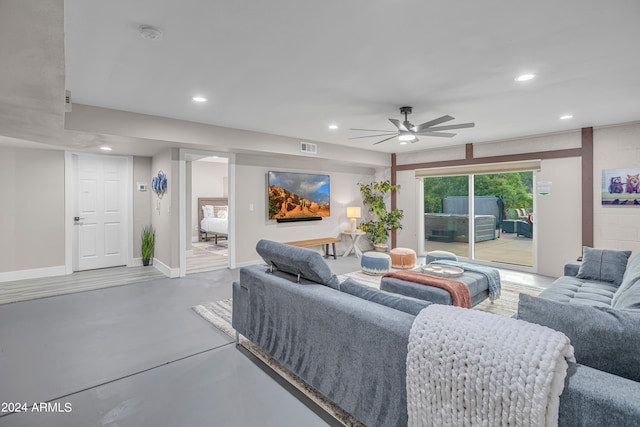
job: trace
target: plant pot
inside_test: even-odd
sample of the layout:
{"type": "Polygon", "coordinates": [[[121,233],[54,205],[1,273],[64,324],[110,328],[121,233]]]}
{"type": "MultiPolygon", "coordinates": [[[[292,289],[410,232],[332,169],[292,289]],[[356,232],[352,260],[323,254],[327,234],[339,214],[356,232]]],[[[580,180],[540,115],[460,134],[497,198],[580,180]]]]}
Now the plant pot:
{"type": "Polygon", "coordinates": [[[143,259],[142,262],[143,262],[143,266],[148,266],[150,265],[150,261],[152,260],[149,259],[143,259]]]}
{"type": "Polygon", "coordinates": [[[387,252],[388,250],[388,244],[378,243],[377,243],[372,246],[374,246],[374,250],[378,252],[387,252]]]}

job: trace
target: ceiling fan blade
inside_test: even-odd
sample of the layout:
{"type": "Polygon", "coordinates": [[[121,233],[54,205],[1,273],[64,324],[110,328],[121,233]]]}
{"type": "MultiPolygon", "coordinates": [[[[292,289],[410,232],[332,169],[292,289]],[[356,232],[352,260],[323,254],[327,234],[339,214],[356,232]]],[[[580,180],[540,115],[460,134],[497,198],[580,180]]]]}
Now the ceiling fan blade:
{"type": "Polygon", "coordinates": [[[405,125],[398,120],[396,119],[391,119],[390,117],[389,121],[393,123],[400,131],[408,131],[410,130],[406,128],[405,125]]]}
{"type": "Polygon", "coordinates": [[[395,135],[393,136],[392,136],[388,138],[384,139],[373,144],[374,145],[376,145],[386,141],[392,139],[396,137],[396,135],[395,135]]]}
{"type": "Polygon", "coordinates": [[[356,139],[368,138],[375,137],[387,136],[392,135],[392,137],[397,135],[397,132],[392,132],[394,133],[387,133],[383,134],[371,135],[356,137],[349,138],[349,140],[356,139]]]}
{"type": "Polygon", "coordinates": [[[424,131],[416,134],[423,136],[425,136],[447,137],[452,137],[456,135],[455,133],[434,132],[433,132],[429,131],[424,131]]]}
{"type": "Polygon", "coordinates": [[[382,130],[376,129],[378,130],[370,129],[350,128],[350,130],[361,131],[379,132],[390,133],[396,131],[390,130],[382,130]]]}
{"type": "Polygon", "coordinates": [[[455,129],[470,128],[475,126],[475,123],[471,122],[472,123],[466,123],[451,125],[443,126],[431,127],[426,130],[430,131],[434,131],[449,130],[455,129]]]}
{"type": "Polygon", "coordinates": [[[447,115],[445,115],[438,118],[421,124],[417,126],[413,129],[417,132],[423,131],[432,126],[452,120],[454,120],[454,117],[447,115]]]}
{"type": "Polygon", "coordinates": [[[412,144],[413,144],[419,141],[420,140],[416,137],[411,141],[409,142],[412,144]]]}

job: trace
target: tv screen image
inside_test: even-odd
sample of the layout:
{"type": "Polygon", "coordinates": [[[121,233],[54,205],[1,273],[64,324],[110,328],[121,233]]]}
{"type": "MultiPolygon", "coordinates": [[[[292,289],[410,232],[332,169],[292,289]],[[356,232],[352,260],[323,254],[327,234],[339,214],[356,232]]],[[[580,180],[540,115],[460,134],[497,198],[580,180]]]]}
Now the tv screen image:
{"type": "Polygon", "coordinates": [[[325,217],[330,216],[330,179],[329,175],[269,171],[268,176],[268,219],[285,219],[325,217]]]}

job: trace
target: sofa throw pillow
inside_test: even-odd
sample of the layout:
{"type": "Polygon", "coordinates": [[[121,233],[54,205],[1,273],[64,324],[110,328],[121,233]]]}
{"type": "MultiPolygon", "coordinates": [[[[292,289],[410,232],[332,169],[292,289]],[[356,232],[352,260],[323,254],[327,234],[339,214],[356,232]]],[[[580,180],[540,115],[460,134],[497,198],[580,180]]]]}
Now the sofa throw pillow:
{"type": "Polygon", "coordinates": [[[578,279],[604,281],[620,285],[625,272],[629,256],[631,255],[631,251],[618,251],[602,249],[595,249],[587,247],[583,247],[583,252],[582,263],[576,276],[578,279]]]}
{"type": "Polygon", "coordinates": [[[635,381],[640,381],[640,317],[640,312],[628,310],[621,310],[577,304],[557,302],[541,298],[520,294],[517,318],[548,327],[561,332],[568,336],[574,348],[575,356],[578,363],[635,381]]]}
{"type": "Polygon", "coordinates": [[[319,253],[309,249],[297,247],[285,244],[267,240],[260,240],[256,246],[256,250],[265,262],[277,269],[297,276],[298,275],[313,282],[329,286],[337,289],[339,284],[338,278],[331,270],[319,253]]]}
{"type": "Polygon", "coordinates": [[[365,285],[351,279],[348,279],[340,284],[340,291],[356,296],[360,298],[380,304],[415,316],[423,309],[431,304],[430,302],[387,292],[365,285]]]}

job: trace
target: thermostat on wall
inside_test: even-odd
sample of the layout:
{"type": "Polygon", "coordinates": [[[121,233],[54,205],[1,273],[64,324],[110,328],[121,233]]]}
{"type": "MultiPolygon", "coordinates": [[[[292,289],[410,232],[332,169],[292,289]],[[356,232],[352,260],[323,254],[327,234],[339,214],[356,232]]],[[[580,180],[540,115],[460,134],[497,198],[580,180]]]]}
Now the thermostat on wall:
{"type": "Polygon", "coordinates": [[[137,185],[137,190],[140,191],[147,191],[147,184],[145,183],[138,182],[137,185]]]}

